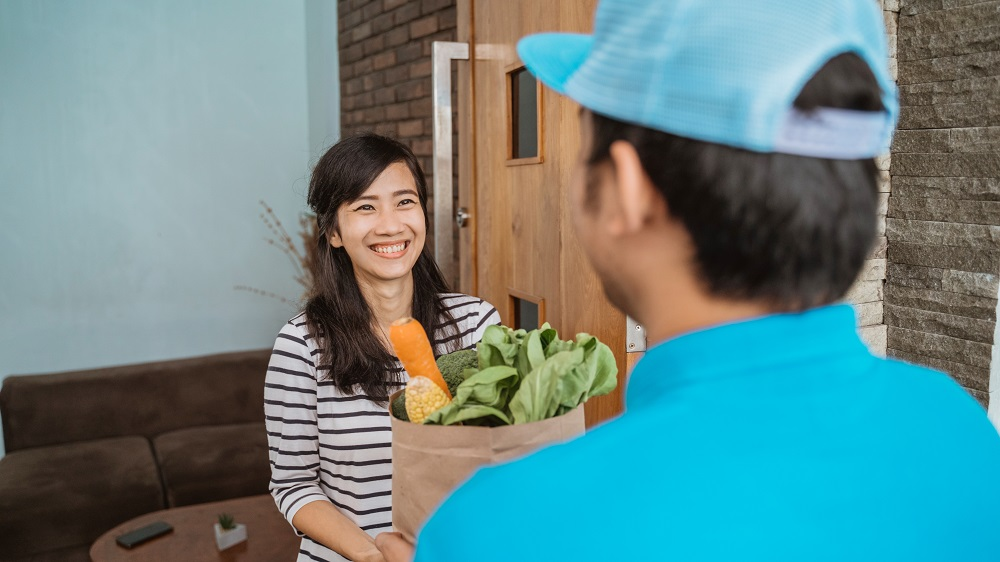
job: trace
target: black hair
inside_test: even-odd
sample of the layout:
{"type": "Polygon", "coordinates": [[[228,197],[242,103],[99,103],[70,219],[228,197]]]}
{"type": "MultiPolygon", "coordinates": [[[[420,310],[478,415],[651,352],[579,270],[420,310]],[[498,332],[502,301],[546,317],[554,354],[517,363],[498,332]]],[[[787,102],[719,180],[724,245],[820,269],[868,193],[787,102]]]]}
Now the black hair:
{"type": "MultiPolygon", "coordinates": [[[[873,159],[837,160],[782,154],[756,152],[684,138],[593,113],[592,144],[588,162],[591,166],[610,160],[610,144],[620,139],[634,145],[644,169],[666,201],[669,215],[683,223],[693,240],[695,269],[706,291],[723,298],[764,302],[777,310],[794,311],[836,301],[850,288],[870,251],[876,232],[878,170],[873,159]]],[[[793,105],[803,110],[825,107],[870,111],[883,110],[880,87],[868,66],[856,54],[844,53],[829,60],[802,89],[793,105]]],[[[587,193],[588,202],[594,200],[593,193],[587,193]]]]}
{"type": "MultiPolygon", "coordinates": [[[[316,215],[318,224],[317,259],[313,292],[305,307],[306,317],[311,333],[316,335],[321,354],[318,368],[329,368],[329,378],[338,389],[347,394],[361,393],[376,403],[387,403],[389,394],[402,383],[401,373],[397,369],[394,357],[376,334],[374,316],[358,285],[351,260],[345,249],[332,247],[328,237],[338,229],[337,212],[341,206],[357,200],[387,167],[398,162],[404,163],[413,175],[424,217],[424,224],[428,224],[426,179],[417,159],[407,146],[393,139],[372,133],[365,133],[343,139],[328,150],[314,168],[309,186],[308,203],[316,215]]],[[[439,296],[450,291],[426,243],[412,270],[413,280],[412,316],[426,328],[432,341],[445,339],[440,326],[452,326],[452,318],[439,296]]],[[[438,346],[441,353],[451,350],[438,346]]]]}

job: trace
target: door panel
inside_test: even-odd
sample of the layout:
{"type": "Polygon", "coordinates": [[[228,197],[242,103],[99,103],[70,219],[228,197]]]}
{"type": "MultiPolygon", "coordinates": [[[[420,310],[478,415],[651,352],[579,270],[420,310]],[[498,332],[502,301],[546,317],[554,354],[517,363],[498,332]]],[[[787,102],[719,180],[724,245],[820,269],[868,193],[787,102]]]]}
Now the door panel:
{"type": "Polygon", "coordinates": [[[625,317],[606,301],[600,282],[591,269],[572,230],[568,200],[568,185],[579,147],[578,105],[542,86],[538,111],[540,131],[539,157],[528,163],[510,160],[511,103],[507,73],[521,66],[515,50],[516,40],[528,34],[546,31],[589,32],[596,0],[461,0],[458,5],[459,39],[470,41],[473,60],[459,72],[459,163],[461,183],[460,203],[473,211],[472,225],[464,231],[460,239],[463,287],[496,305],[505,324],[514,325],[513,296],[542,299],[539,322],[549,321],[565,339],[585,331],[595,335],[613,350],[620,370],[618,391],[608,396],[591,400],[586,407],[587,424],[592,425],[621,413],[625,374],[637,355],[626,356],[625,317]]]}

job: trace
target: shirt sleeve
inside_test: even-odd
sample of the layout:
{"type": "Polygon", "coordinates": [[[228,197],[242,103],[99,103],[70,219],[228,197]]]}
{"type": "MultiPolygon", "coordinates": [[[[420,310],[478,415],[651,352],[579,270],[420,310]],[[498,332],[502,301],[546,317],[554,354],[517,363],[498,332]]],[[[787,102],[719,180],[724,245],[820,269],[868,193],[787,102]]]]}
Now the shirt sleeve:
{"type": "Polygon", "coordinates": [[[317,413],[317,385],[315,360],[302,327],[289,322],[281,330],[274,345],[265,380],[264,406],[271,472],[269,489],[281,513],[291,523],[294,516],[301,507],[314,501],[330,501],[319,485],[319,459],[317,413]]]}
{"type": "Polygon", "coordinates": [[[475,344],[481,340],[487,327],[501,324],[501,319],[499,313],[493,305],[484,300],[480,305],[479,316],[477,326],[472,337],[472,343],[475,344]]]}

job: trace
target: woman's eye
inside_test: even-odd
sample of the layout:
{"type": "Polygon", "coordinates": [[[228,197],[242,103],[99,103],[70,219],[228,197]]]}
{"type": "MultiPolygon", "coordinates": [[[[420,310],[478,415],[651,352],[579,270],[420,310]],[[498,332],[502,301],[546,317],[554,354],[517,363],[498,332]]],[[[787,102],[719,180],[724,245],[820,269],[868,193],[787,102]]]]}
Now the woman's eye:
{"type": "Polygon", "coordinates": [[[364,204],[355,209],[357,211],[371,211],[375,210],[373,206],[369,204],[364,204]]]}
{"type": "Polygon", "coordinates": [[[405,206],[417,204],[414,200],[410,199],[404,199],[399,202],[398,206],[405,206]]]}

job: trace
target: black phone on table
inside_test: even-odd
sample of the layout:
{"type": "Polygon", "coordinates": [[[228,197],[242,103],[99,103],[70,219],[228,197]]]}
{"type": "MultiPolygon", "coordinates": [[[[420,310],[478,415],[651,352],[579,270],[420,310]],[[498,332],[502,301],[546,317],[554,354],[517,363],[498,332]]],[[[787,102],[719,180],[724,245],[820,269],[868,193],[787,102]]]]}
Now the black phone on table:
{"type": "Polygon", "coordinates": [[[125,548],[131,548],[152,539],[168,533],[173,530],[172,526],[162,521],[158,521],[116,537],[116,542],[125,548]]]}

